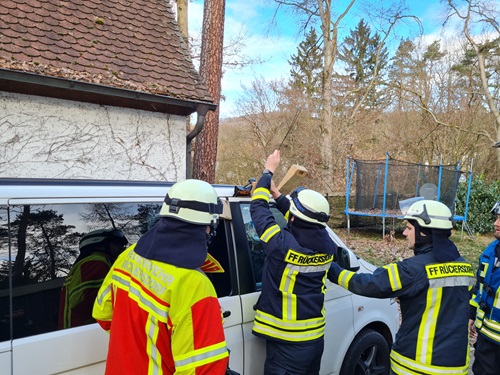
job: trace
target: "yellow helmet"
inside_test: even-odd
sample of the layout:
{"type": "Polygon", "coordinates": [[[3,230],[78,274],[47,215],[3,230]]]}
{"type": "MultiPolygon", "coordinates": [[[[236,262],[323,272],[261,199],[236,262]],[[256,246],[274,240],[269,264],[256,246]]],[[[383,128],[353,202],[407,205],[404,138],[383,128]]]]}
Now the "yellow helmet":
{"type": "Polygon", "coordinates": [[[330,211],[329,204],[326,198],[316,191],[299,187],[292,192],[291,195],[290,213],[304,221],[325,226],[330,217],[329,212],[330,211]]]}
{"type": "Polygon", "coordinates": [[[449,208],[444,204],[440,202],[432,200],[419,200],[411,205],[404,216],[404,219],[411,220],[416,220],[420,226],[425,228],[446,229],[452,229],[453,225],[453,217],[449,208]]]}
{"type": "Polygon", "coordinates": [[[217,225],[219,216],[222,212],[222,204],[214,188],[208,183],[204,181],[193,179],[189,179],[174,184],[170,189],[166,196],[159,215],[165,217],[172,217],[189,223],[203,225],[217,225]]]}

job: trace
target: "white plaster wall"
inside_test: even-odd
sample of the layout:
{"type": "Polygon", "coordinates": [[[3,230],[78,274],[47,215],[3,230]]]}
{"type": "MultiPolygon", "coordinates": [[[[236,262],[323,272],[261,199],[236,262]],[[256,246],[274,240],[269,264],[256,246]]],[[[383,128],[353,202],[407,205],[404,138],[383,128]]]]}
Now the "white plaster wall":
{"type": "Polygon", "coordinates": [[[0,177],[86,178],[101,179],[154,180],[172,181],[183,180],[186,176],[186,117],[168,115],[160,113],[106,106],[19,94],[0,92],[0,177]]]}

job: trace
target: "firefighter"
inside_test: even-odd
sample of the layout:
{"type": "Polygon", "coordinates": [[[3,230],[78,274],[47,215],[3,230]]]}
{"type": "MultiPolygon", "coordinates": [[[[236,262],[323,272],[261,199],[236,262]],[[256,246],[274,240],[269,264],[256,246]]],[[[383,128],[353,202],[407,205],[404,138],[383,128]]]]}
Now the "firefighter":
{"type": "Polygon", "coordinates": [[[284,374],[297,375],[308,375],[319,374],[321,359],[324,347],[324,332],[325,320],[324,299],[326,274],[336,254],[337,248],[325,229],[329,216],[329,203],[320,193],[308,189],[298,188],[291,194],[291,202],[279,192],[272,180],[273,173],[280,161],[280,153],[277,149],[267,159],[263,173],[252,196],[250,211],[252,220],[266,254],[262,274],[262,293],[256,305],[256,314],[252,333],[266,340],[266,357],[264,375],[284,374]],[[275,199],[278,209],[288,217],[288,225],[285,229],[279,227],[269,207],[270,194],[275,199]]]}
{"type": "Polygon", "coordinates": [[[207,276],[199,269],[207,258],[206,242],[215,230],[222,207],[215,190],[210,184],[199,180],[190,179],[174,184],[166,196],[160,212],[160,218],[148,232],[120,255],[101,287],[93,309],[93,317],[110,335],[105,375],[154,374],[172,374],[221,375],[225,373],[228,362],[228,351],[226,347],[221,310],[214,288],[207,276]]]}
{"type": "Polygon", "coordinates": [[[60,329],[74,327],[96,322],[92,317],[92,308],[99,289],[104,279],[117,257],[125,248],[128,242],[121,230],[112,229],[100,229],[89,232],[80,239],[79,244],[80,253],[69,273],[66,278],[60,293],[59,321],[58,325],[60,329]]]}
{"type": "Polygon", "coordinates": [[[473,290],[473,296],[470,302],[471,305],[469,326],[471,331],[471,336],[476,337],[474,356],[474,362],[472,368],[474,374],[483,375],[498,374],[500,366],[500,273],[499,269],[500,265],[500,202],[496,202],[490,213],[495,217],[494,228],[494,234],[495,240],[489,244],[479,258],[479,264],[476,284],[473,290]]]}
{"type": "Polygon", "coordinates": [[[354,293],[365,296],[379,298],[397,297],[400,303],[402,322],[391,351],[391,369],[393,374],[467,374],[469,365],[468,305],[470,287],[473,282],[472,266],[461,257],[454,243],[449,239],[452,227],[452,214],[448,207],[442,203],[430,200],[420,200],[413,203],[404,215],[407,222],[403,234],[407,239],[409,248],[414,250],[414,256],[376,269],[373,274],[352,272],[343,269],[333,262],[329,276],[330,280],[354,293]]]}

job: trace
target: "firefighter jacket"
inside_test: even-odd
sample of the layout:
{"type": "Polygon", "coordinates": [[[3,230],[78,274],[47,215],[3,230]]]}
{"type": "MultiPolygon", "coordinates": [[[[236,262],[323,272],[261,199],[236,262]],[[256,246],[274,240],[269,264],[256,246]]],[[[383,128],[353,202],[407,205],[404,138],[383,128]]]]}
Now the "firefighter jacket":
{"type": "MultiPolygon", "coordinates": [[[[271,175],[264,174],[258,183],[252,197],[250,212],[253,223],[262,243],[266,256],[264,263],[262,279],[262,291],[256,306],[256,313],[253,329],[255,335],[278,342],[308,342],[323,338],[325,322],[324,297],[326,289],[326,274],[336,254],[336,246],[324,228],[318,225],[309,224],[295,218],[296,226],[293,230],[279,227],[269,207],[271,175]]],[[[289,201],[283,196],[277,207],[284,213],[288,210],[289,201]]]]}
{"type": "Polygon", "coordinates": [[[58,325],[59,329],[74,327],[96,322],[92,317],[92,313],[93,305],[100,287],[112,265],[114,260],[110,255],[99,251],[94,251],[84,258],[79,260],[73,267],[66,278],[60,293],[59,316],[59,320],[58,325]]]}
{"type": "Polygon", "coordinates": [[[499,259],[500,247],[500,243],[498,239],[490,243],[480,257],[475,290],[476,291],[471,300],[471,305],[477,309],[475,319],[475,325],[479,333],[489,340],[500,345],[500,263],[499,259]]]}
{"type": "MultiPolygon", "coordinates": [[[[228,356],[222,324],[221,309],[213,285],[204,273],[198,269],[183,268],[155,260],[148,259],[138,254],[133,245],[120,255],[103,283],[94,306],[93,315],[101,326],[110,333],[110,338],[106,369],[107,375],[147,374],[164,375],[168,374],[185,375],[224,375],[228,362],[228,356]]],[[[200,258],[201,264],[205,260],[200,258]]]]}
{"type": "Polygon", "coordinates": [[[378,298],[399,297],[402,322],[391,351],[391,369],[396,374],[468,374],[469,360],[468,313],[469,287],[473,281],[472,266],[461,257],[451,262],[437,262],[431,243],[415,249],[415,256],[402,261],[390,264],[376,269],[373,274],[357,273],[342,269],[334,263],[328,279],[356,294],[378,298]]]}

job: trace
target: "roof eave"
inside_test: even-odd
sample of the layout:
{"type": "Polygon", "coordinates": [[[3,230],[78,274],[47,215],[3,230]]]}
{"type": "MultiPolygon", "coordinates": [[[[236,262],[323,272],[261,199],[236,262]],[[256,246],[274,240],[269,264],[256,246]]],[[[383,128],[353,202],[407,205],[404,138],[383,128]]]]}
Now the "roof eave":
{"type": "Polygon", "coordinates": [[[217,105],[211,102],[183,99],[131,90],[118,88],[75,80],[71,80],[26,72],[0,68],[0,86],[2,91],[49,97],[103,105],[107,105],[165,113],[182,116],[188,116],[195,112],[199,105],[208,106],[209,110],[215,111],[217,105]]]}

